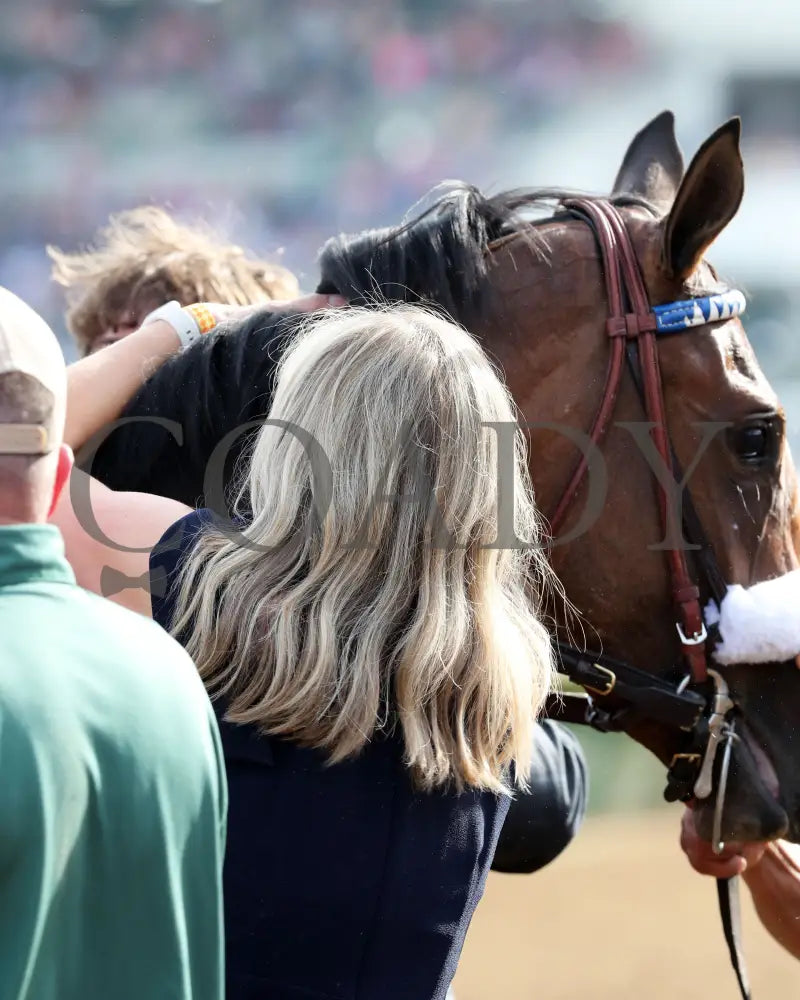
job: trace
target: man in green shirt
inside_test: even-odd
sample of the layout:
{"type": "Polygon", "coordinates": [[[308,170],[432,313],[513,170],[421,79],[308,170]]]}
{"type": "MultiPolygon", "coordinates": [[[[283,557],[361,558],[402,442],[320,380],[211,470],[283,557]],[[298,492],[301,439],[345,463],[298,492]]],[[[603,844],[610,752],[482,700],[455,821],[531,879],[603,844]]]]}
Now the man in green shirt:
{"type": "Polygon", "coordinates": [[[190,658],[158,625],[77,588],[58,529],[45,523],[71,467],[71,453],[62,444],[66,390],[63,356],[51,331],[37,315],[12,294],[0,288],[0,631],[3,651],[0,668],[0,998],[8,1000],[219,1000],[223,995],[223,940],[221,877],[225,832],[226,789],[223,758],[213,711],[190,658]]]}

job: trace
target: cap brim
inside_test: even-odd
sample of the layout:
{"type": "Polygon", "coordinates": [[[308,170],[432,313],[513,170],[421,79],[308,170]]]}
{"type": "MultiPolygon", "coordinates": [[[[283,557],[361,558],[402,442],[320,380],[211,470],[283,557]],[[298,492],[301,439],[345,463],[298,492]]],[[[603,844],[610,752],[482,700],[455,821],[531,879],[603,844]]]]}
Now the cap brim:
{"type": "Polygon", "coordinates": [[[8,423],[4,424],[0,423],[0,454],[9,455],[37,456],[47,454],[51,449],[49,435],[47,428],[37,424],[8,423]]]}

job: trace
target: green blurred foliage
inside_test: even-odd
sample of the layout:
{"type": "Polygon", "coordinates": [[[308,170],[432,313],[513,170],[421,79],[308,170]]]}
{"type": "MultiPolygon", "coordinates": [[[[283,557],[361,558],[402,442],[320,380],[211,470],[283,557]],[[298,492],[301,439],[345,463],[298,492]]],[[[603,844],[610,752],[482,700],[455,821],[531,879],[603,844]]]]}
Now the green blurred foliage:
{"type": "Polygon", "coordinates": [[[648,751],[623,734],[604,734],[585,726],[569,726],[581,742],[589,765],[590,785],[588,811],[592,814],[653,808],[664,804],[663,793],[666,782],[666,772],[664,766],[648,751]]]}

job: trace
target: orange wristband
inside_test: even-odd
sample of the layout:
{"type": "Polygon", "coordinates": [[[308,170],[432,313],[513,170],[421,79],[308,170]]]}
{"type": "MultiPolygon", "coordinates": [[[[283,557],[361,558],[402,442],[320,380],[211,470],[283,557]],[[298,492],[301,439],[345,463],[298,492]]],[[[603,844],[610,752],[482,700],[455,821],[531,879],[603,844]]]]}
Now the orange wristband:
{"type": "Polygon", "coordinates": [[[187,312],[192,316],[196,323],[201,334],[205,334],[213,330],[217,323],[216,319],[206,305],[202,303],[195,303],[184,307],[187,312]]]}

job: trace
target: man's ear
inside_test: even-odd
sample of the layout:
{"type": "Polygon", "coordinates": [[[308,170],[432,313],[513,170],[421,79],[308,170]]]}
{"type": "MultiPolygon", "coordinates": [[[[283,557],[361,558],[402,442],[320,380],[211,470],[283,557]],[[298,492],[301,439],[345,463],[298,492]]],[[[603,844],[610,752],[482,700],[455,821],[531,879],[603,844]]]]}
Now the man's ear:
{"type": "Polygon", "coordinates": [[[71,472],[74,465],[74,456],[71,448],[67,444],[62,444],[59,449],[57,467],[52,497],[48,514],[48,519],[52,516],[64,487],[68,484],[71,472]]]}

